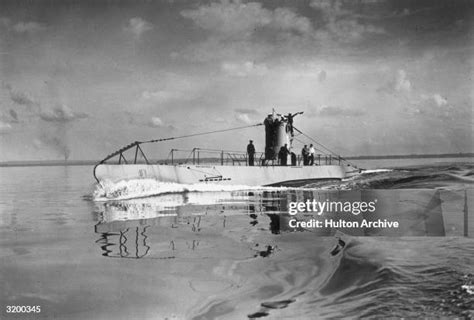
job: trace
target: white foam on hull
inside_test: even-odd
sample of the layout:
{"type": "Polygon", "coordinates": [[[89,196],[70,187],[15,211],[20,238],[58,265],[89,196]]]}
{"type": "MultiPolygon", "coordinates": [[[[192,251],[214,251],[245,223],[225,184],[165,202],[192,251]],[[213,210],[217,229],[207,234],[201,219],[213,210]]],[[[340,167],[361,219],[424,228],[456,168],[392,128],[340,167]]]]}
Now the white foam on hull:
{"type": "Polygon", "coordinates": [[[226,192],[258,190],[287,190],[287,187],[270,187],[238,185],[220,185],[216,183],[204,183],[186,184],[167,182],[161,182],[155,179],[132,179],[130,180],[123,180],[116,182],[112,182],[108,180],[102,182],[98,185],[93,194],[94,201],[127,200],[141,198],[141,199],[165,194],[202,193],[215,194],[221,192],[226,192]]]}

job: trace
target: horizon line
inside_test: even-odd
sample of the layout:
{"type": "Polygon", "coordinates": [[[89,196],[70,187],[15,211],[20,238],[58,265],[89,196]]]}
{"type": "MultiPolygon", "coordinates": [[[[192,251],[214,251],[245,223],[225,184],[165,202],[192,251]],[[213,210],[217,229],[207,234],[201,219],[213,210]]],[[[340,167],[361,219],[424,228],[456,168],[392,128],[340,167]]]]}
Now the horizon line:
{"type": "MultiPolygon", "coordinates": [[[[454,157],[474,157],[474,152],[460,152],[460,153],[418,154],[402,154],[380,155],[365,155],[363,156],[359,155],[347,156],[342,158],[350,160],[365,160],[386,159],[409,158],[434,158],[439,157],[443,158],[454,157]]],[[[0,167],[17,166],[28,166],[41,165],[45,166],[52,165],[90,165],[98,163],[103,160],[71,160],[50,159],[46,160],[18,160],[0,161],[0,167]]],[[[163,162],[167,161],[167,159],[154,159],[153,162],[163,162]]],[[[177,161],[181,159],[174,159],[177,161]]]]}

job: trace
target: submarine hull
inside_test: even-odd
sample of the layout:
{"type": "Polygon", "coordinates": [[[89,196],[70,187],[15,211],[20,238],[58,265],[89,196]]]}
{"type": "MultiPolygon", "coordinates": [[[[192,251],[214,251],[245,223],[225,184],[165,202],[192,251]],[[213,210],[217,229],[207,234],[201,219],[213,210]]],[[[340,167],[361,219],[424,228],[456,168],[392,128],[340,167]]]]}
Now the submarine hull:
{"type": "Polygon", "coordinates": [[[310,180],[341,179],[347,178],[351,174],[350,167],[339,165],[301,166],[245,166],[240,167],[223,165],[219,166],[209,165],[176,165],[118,164],[99,164],[94,170],[94,175],[99,182],[117,182],[125,180],[146,179],[154,179],[161,182],[187,184],[208,183],[230,185],[261,186],[275,185],[310,180]]]}

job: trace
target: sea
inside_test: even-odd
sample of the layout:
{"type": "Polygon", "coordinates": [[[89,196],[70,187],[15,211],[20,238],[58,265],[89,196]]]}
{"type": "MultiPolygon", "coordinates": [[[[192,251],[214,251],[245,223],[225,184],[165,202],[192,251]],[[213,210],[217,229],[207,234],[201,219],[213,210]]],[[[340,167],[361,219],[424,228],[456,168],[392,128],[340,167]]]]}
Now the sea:
{"type": "Polygon", "coordinates": [[[93,178],[91,166],[0,167],[0,319],[342,319],[421,318],[474,319],[474,158],[443,159],[410,159],[354,161],[363,170],[356,176],[340,181],[311,182],[303,185],[256,188],[241,186],[227,187],[163,184],[147,180],[98,185],[93,178]],[[360,223],[363,219],[400,222],[400,228],[372,227],[290,227],[290,220],[307,221],[324,217],[360,223]],[[317,212],[303,205],[296,214],[289,214],[290,205],[309,202],[374,202],[375,212],[317,212]]]}

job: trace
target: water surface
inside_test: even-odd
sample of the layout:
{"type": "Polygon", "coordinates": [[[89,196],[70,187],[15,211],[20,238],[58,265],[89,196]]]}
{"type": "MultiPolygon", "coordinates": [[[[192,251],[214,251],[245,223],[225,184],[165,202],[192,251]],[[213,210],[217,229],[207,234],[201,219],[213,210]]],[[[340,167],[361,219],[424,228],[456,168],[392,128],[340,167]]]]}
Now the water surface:
{"type": "Polygon", "coordinates": [[[374,173],[346,181],[309,185],[302,189],[233,190],[208,192],[180,192],[124,201],[93,201],[94,184],[90,167],[46,167],[0,168],[0,301],[3,318],[116,319],[193,319],[293,318],[301,319],[353,317],[473,317],[474,296],[467,291],[473,283],[474,248],[472,214],[466,214],[465,208],[474,208],[473,164],[450,163],[374,173]],[[377,215],[411,217],[411,236],[387,234],[371,238],[369,230],[359,234],[347,230],[341,231],[290,230],[283,225],[288,217],[288,201],[320,197],[349,198],[374,196],[389,198],[377,215]],[[41,314],[5,314],[6,305],[41,305],[41,314]],[[440,222],[433,225],[425,218],[435,216],[440,222]]]}

